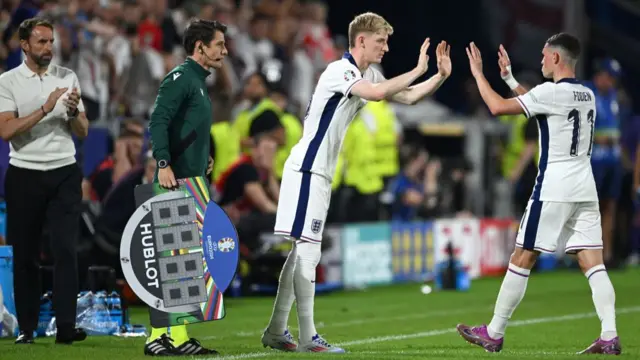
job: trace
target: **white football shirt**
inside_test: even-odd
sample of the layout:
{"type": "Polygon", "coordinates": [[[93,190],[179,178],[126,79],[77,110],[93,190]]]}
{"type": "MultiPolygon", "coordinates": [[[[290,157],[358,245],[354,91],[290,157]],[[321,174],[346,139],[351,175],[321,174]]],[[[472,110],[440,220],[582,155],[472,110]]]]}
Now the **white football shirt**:
{"type": "Polygon", "coordinates": [[[358,112],[368,101],[351,95],[350,91],[357,82],[363,79],[373,82],[382,81],[382,77],[377,70],[370,67],[362,74],[350,53],[345,53],[342,59],[330,63],[320,77],[307,109],[303,124],[303,135],[299,142],[292,148],[286,166],[301,172],[308,172],[326,177],[331,180],[334,174],[337,160],[348,127],[358,112]]]}
{"type": "Polygon", "coordinates": [[[591,90],[574,79],[562,79],[556,83],[547,82],[535,87],[525,94],[516,98],[529,118],[533,117],[537,120],[539,129],[539,158],[538,173],[532,195],[532,200],[562,202],[576,202],[599,201],[590,161],[596,115],[595,95],[591,90]]]}

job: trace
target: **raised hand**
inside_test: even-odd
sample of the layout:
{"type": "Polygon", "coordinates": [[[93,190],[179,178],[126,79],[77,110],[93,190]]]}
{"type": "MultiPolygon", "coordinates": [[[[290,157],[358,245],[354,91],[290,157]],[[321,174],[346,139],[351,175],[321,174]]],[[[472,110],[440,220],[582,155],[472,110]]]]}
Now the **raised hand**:
{"type": "Polygon", "coordinates": [[[474,42],[471,42],[469,47],[465,48],[469,59],[471,72],[474,77],[483,76],[482,67],[482,60],[480,51],[477,47],[474,42]]]}
{"type": "Polygon", "coordinates": [[[430,45],[430,38],[426,38],[421,47],[418,62],[416,69],[418,69],[422,75],[423,74],[427,72],[428,66],[429,57],[427,53],[428,49],[430,45]]]}
{"type": "Polygon", "coordinates": [[[507,77],[511,74],[511,63],[507,52],[502,44],[499,46],[498,57],[498,63],[500,70],[500,74],[503,79],[507,77]]]}
{"type": "Polygon", "coordinates": [[[441,41],[437,47],[436,52],[438,72],[441,76],[446,77],[450,77],[452,70],[452,63],[450,57],[450,45],[447,44],[446,41],[441,41]]]}
{"type": "Polygon", "coordinates": [[[43,106],[43,110],[47,113],[49,113],[55,108],[56,104],[59,99],[68,89],[68,87],[64,87],[66,88],[57,88],[51,92],[43,106]]]}

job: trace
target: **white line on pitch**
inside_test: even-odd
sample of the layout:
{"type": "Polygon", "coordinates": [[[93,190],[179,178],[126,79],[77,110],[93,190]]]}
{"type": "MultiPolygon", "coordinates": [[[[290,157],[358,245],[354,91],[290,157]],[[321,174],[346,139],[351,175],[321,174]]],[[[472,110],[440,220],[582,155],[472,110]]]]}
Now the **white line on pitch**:
{"type": "MultiPolygon", "coordinates": [[[[339,343],[335,344],[339,346],[355,346],[367,344],[386,342],[437,336],[456,332],[455,328],[442,329],[410,334],[383,336],[339,343]]],[[[583,313],[560,316],[537,318],[513,321],[509,323],[509,327],[513,327],[526,326],[535,324],[566,321],[578,320],[592,317],[598,315],[594,312],[583,313]]],[[[226,360],[241,359],[265,357],[279,354],[275,350],[268,352],[258,352],[233,355],[206,359],[209,360],[226,360]]],[[[640,306],[621,308],[616,310],[616,315],[620,314],[640,312],[640,306]]]]}
{"type": "MultiPolygon", "coordinates": [[[[396,321],[415,319],[419,319],[455,315],[478,312],[483,312],[489,309],[493,309],[494,305],[484,308],[464,309],[445,311],[434,311],[417,314],[388,317],[365,318],[341,322],[334,322],[330,323],[320,322],[316,325],[316,329],[343,327],[367,324],[375,322],[396,321]]],[[[264,330],[248,331],[242,331],[234,333],[232,336],[239,337],[256,337],[261,335],[264,330]]],[[[203,340],[210,340],[228,338],[231,336],[207,336],[200,338],[203,340]]],[[[294,327],[290,327],[289,330],[298,330],[294,327]]]]}

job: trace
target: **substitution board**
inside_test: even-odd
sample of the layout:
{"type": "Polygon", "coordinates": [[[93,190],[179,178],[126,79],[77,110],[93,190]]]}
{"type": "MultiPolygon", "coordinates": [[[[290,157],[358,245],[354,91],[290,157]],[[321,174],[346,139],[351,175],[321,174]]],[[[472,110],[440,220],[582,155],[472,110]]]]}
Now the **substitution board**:
{"type": "Polygon", "coordinates": [[[239,246],[237,232],[227,215],[215,202],[211,201],[207,181],[201,177],[178,179],[179,187],[175,190],[166,190],[157,184],[143,184],[135,188],[136,210],[129,220],[123,234],[120,249],[120,261],[126,280],[139,299],[149,306],[151,325],[156,328],[223,319],[225,315],[223,293],[232,282],[237,267],[239,246]]]}

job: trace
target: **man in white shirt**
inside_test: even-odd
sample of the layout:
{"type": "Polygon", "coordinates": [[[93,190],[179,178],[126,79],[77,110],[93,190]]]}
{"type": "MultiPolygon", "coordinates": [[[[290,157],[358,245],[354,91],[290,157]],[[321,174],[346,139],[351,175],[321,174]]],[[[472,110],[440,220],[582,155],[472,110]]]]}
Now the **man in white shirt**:
{"type": "Polygon", "coordinates": [[[540,153],[537,179],[516,239],[516,249],[512,255],[495,307],[493,319],[488,325],[473,327],[461,324],[457,328],[461,336],[470,343],[480,346],[490,352],[499,352],[502,348],[504,335],[508,321],[524,296],[530,272],[540,252],[554,253],[560,239],[566,240],[565,253],[576,254],[580,266],[590,285],[594,304],[601,323],[601,335],[595,342],[581,353],[621,354],[621,347],[616,328],[615,313],[615,292],[603,263],[601,218],[599,211],[598,198],[590,160],[592,150],[596,110],[594,93],[575,79],[575,66],[581,50],[580,41],[572,35],[560,33],[548,39],[542,51],[542,72],[544,77],[554,81],[540,84],[529,91],[517,83],[510,72],[510,63],[504,47],[500,48],[499,63],[503,71],[505,83],[520,96],[505,100],[492,89],[483,74],[481,54],[473,42],[467,50],[472,73],[475,78],[480,94],[493,115],[511,115],[524,113],[532,122],[534,117],[538,124],[540,153]]]}
{"type": "Polygon", "coordinates": [[[8,244],[13,246],[14,260],[14,290],[20,334],[16,344],[33,344],[33,332],[37,327],[39,311],[40,289],[38,260],[44,224],[46,220],[51,236],[51,247],[54,257],[54,305],[57,327],[56,343],[67,344],[87,338],[83,330],[75,328],[78,282],[76,249],[81,202],[81,188],[82,174],[75,160],[75,148],[72,136],[85,137],[88,131],[88,123],[80,97],[77,76],[69,69],[52,64],[53,25],[41,19],[35,18],[23,21],[18,31],[21,47],[27,58],[19,67],[0,75],[0,135],[4,141],[10,141],[10,165],[6,173],[7,237],[8,244]]]}
{"type": "Polygon", "coordinates": [[[313,316],[315,286],[315,271],[321,255],[320,243],[330,201],[332,179],[338,155],[349,124],[367,101],[377,101],[388,99],[407,104],[412,104],[436,91],[451,73],[451,65],[448,45],[443,41],[437,47],[438,73],[422,83],[411,86],[428,69],[428,57],[429,37],[425,41],[420,49],[417,67],[409,72],[388,80],[370,65],[380,63],[384,55],[389,49],[387,41],[394,29],[381,15],[365,13],[355,17],[349,27],[350,50],[341,59],[331,63],[321,75],[307,109],[302,138],[293,148],[286,162],[282,180],[274,232],[289,238],[295,243],[284,265],[279,282],[278,292],[270,322],[262,337],[263,346],[285,351],[320,352],[345,352],[340,348],[332,346],[316,333],[313,316]],[[298,347],[287,329],[288,316],[294,300],[296,300],[300,331],[298,347]]]}

